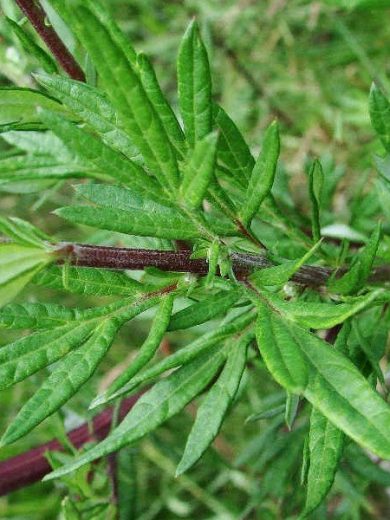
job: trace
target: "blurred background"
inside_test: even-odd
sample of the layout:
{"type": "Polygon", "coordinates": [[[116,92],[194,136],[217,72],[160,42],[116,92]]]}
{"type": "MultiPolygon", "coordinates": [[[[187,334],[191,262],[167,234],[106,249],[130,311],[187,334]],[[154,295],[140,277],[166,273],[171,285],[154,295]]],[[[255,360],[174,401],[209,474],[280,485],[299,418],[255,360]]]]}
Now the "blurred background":
{"type": "MultiPolygon", "coordinates": [[[[105,0],[106,4],[136,49],[150,55],[167,98],[176,106],[176,56],[181,37],[192,16],[197,18],[209,52],[215,98],[239,126],[254,152],[258,152],[264,128],[276,117],[281,124],[283,184],[279,192],[304,213],[308,207],[306,173],[310,159],[320,157],[326,174],[337,183],[332,199],[332,208],[350,225],[364,231],[376,209],[370,195],[375,179],[372,156],[381,149],[368,120],[368,93],[373,80],[390,94],[390,9],[388,0],[337,0],[307,1],[303,0],[217,1],[105,0]]],[[[254,359],[240,390],[241,396],[213,447],[190,474],[174,479],[174,472],[195,412],[193,406],[125,454],[129,493],[129,517],[145,520],[178,518],[253,519],[294,519],[305,494],[299,480],[304,430],[297,428],[291,436],[281,427],[280,414],[246,425],[245,417],[260,410],[274,409],[284,396],[269,379],[260,363],[254,359]],[[296,450],[285,450],[292,443],[296,443],[296,450]]],[[[390,485],[385,476],[377,476],[367,457],[357,469],[357,454],[352,449],[347,452],[328,502],[311,519],[345,519],[390,518],[389,498],[384,485],[390,485]]],[[[120,363],[127,363],[147,333],[150,315],[146,315],[124,329],[92,381],[64,408],[63,413],[46,421],[25,439],[1,452],[1,460],[63,433],[62,418],[69,429],[89,418],[85,411],[98,388],[104,387],[120,363]]],[[[109,484],[103,462],[98,478],[81,490],[77,482],[35,485],[0,499],[0,519],[37,519],[72,518],[61,504],[64,496],[88,495],[86,499],[104,502],[109,484]]],[[[71,197],[71,183],[36,190],[19,186],[0,187],[0,212],[24,218],[63,238],[84,239],[83,230],[76,231],[49,213],[71,197]]],[[[0,0],[0,86],[36,87],[30,73],[39,70],[39,64],[24,51],[4,21],[4,13],[18,22],[23,18],[12,0],[0,0]]],[[[1,395],[0,427],[1,431],[43,377],[39,373],[1,395]]],[[[42,0],[49,19],[93,79],[93,70],[64,24],[53,13],[49,0],[42,0]]],[[[175,349],[194,337],[192,333],[168,336],[164,349],[175,349]]],[[[31,300],[58,301],[58,293],[34,289],[25,295],[31,300]]],[[[114,518],[113,509],[92,510],[81,518],[114,518]]],[[[89,241],[110,243],[101,232],[89,237],[89,241]]],[[[9,342],[11,335],[0,332],[0,345],[9,342]]],[[[82,305],[96,304],[98,300],[84,297],[82,305]]],[[[0,151],[7,154],[7,143],[0,140],[0,151]]],[[[66,304],[81,303],[67,295],[66,304]]]]}

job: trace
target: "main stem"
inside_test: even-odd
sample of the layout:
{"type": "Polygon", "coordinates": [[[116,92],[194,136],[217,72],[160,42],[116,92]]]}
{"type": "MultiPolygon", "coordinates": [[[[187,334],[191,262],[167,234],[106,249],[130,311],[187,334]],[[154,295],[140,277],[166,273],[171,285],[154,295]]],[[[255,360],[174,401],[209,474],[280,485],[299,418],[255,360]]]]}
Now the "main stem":
{"type": "Polygon", "coordinates": [[[84,72],[64,44],[55,31],[52,26],[46,24],[47,17],[45,11],[38,3],[33,0],[16,0],[16,2],[22,11],[32,24],[39,35],[46,44],[62,69],[72,78],[84,82],[85,78],[84,72]]]}
{"type": "MultiPolygon", "coordinates": [[[[182,272],[204,275],[208,273],[208,264],[206,259],[192,259],[190,250],[172,251],[166,251],[109,247],[90,245],[64,243],[58,244],[57,252],[61,258],[60,262],[68,261],[73,265],[84,267],[137,270],[142,270],[147,267],[155,267],[165,271],[182,272]]],[[[264,269],[273,265],[265,256],[246,253],[231,253],[231,259],[234,273],[238,280],[244,280],[256,269],[264,269]]],[[[334,272],[331,268],[319,266],[306,265],[301,267],[292,277],[293,281],[307,286],[318,287],[323,286],[334,272]]],[[[390,282],[390,265],[384,265],[374,268],[369,281],[374,283],[383,282],[390,282]]],[[[339,269],[337,273],[342,274],[345,270],[339,269]]]]}

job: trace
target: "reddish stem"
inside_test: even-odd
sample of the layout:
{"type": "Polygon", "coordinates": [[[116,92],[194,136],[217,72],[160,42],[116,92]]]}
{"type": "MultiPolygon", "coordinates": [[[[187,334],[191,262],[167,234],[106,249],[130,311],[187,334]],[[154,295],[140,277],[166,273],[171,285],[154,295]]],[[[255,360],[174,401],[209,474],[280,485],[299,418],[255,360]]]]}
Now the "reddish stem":
{"type": "MultiPolygon", "coordinates": [[[[39,481],[52,470],[44,454],[49,451],[61,451],[64,449],[57,439],[53,440],[21,454],[4,461],[0,462],[0,496],[2,496],[39,481]]],[[[86,423],[79,427],[71,431],[68,435],[70,442],[78,449],[86,443],[95,440],[100,440],[108,435],[110,429],[113,416],[113,408],[109,407],[93,418],[92,425],[86,423]]],[[[122,420],[143,393],[141,392],[122,401],[119,414],[119,419],[122,420]]]]}
{"type": "Polygon", "coordinates": [[[85,75],[81,68],[64,44],[51,25],[46,25],[46,14],[43,8],[33,0],[16,0],[16,2],[22,11],[29,20],[43,41],[44,41],[59,64],[70,77],[76,80],[85,82],[85,75]]]}

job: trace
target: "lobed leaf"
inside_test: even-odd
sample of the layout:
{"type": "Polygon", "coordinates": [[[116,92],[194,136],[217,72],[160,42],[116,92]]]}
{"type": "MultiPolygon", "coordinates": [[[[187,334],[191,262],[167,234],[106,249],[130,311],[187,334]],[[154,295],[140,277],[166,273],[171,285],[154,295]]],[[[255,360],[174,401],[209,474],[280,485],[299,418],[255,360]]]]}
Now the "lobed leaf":
{"type": "Polygon", "coordinates": [[[237,391],[245,368],[248,344],[253,340],[253,332],[244,335],[239,341],[233,340],[224,368],[217,380],[207,394],[198,410],[194,424],[187,440],[184,452],[176,471],[176,476],[180,475],[186,471],[197,462],[218,434],[226,414],[235,397],[237,391]]]}
{"type": "Polygon", "coordinates": [[[254,315],[251,313],[247,313],[226,324],[221,326],[197,339],[168,357],[162,360],[153,366],[138,374],[127,384],[108,398],[103,395],[96,398],[92,403],[90,409],[117,398],[130,392],[136,387],[160,375],[166,371],[182,365],[186,365],[199,355],[213,347],[217,344],[222,342],[231,335],[244,329],[250,322],[254,320],[254,315]]]}
{"type": "Polygon", "coordinates": [[[383,399],[373,390],[369,383],[351,362],[321,339],[293,324],[286,322],[271,312],[265,304],[259,304],[259,312],[256,332],[260,351],[269,370],[277,382],[293,393],[301,394],[336,426],[353,439],[382,458],[390,458],[390,444],[387,433],[390,426],[390,409],[383,399]]]}
{"type": "Polygon", "coordinates": [[[130,366],[119,375],[109,387],[105,393],[104,398],[108,397],[115,393],[136,375],[153,357],[160,345],[168,326],[172,311],[174,297],[171,295],[167,295],[162,298],[155,316],[147,338],[139,350],[135,359],[131,362],[130,366]]]}
{"type": "Polygon", "coordinates": [[[92,334],[82,346],[74,350],[58,363],[48,378],[41,387],[24,405],[16,417],[8,427],[0,442],[3,446],[14,442],[25,435],[58,409],[74,395],[85,382],[89,380],[102,360],[115,337],[119,324],[116,320],[106,320],[98,324],[92,334]]]}
{"type": "Polygon", "coordinates": [[[138,400],[136,404],[120,425],[103,441],[70,464],[58,469],[45,477],[46,480],[57,478],[71,472],[87,463],[102,457],[140,439],[177,413],[206,387],[215,375],[225,359],[224,347],[219,345],[210,351],[199,356],[190,363],[176,371],[167,378],[158,383],[138,400]]]}
{"type": "MultiPolygon", "coordinates": [[[[95,67],[100,76],[101,82],[110,100],[117,111],[120,124],[140,151],[147,166],[158,179],[161,185],[175,191],[178,186],[179,174],[175,153],[166,134],[163,126],[148,96],[136,71],[134,62],[129,57],[129,46],[123,47],[123,38],[119,37],[119,30],[114,28],[114,22],[107,23],[108,18],[103,15],[99,19],[87,6],[80,5],[68,11],[72,23],[72,27],[88,52],[95,67]]],[[[92,3],[88,2],[90,8],[92,3]]]]}
{"type": "Polygon", "coordinates": [[[197,23],[194,19],[187,29],[184,35],[180,46],[177,63],[179,105],[184,124],[185,130],[186,138],[190,146],[194,147],[196,143],[206,137],[212,131],[212,110],[211,87],[211,76],[207,53],[206,49],[201,39],[197,23]]]}
{"type": "Polygon", "coordinates": [[[262,203],[270,192],[272,187],[276,171],[277,162],[280,150],[280,142],[278,125],[275,120],[268,128],[265,134],[263,144],[262,150],[253,168],[245,196],[245,200],[240,212],[241,219],[245,225],[249,224],[258,211],[262,203]]]}

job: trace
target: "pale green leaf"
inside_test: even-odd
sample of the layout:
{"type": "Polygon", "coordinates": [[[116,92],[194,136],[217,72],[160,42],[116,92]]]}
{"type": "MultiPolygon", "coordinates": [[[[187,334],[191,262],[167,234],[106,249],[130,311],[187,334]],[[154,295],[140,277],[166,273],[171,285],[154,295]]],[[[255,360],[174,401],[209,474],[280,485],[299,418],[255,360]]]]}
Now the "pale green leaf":
{"type": "Polygon", "coordinates": [[[0,88],[0,125],[6,125],[15,122],[20,124],[31,123],[38,123],[40,120],[37,113],[37,107],[42,107],[57,111],[63,112],[62,106],[52,98],[32,89],[14,88],[6,88],[0,88]]]}
{"type": "Polygon", "coordinates": [[[105,320],[97,326],[92,334],[82,346],[74,350],[58,363],[48,378],[34,395],[25,404],[7,429],[0,442],[4,445],[14,442],[21,437],[25,435],[58,409],[73,396],[84,383],[90,379],[103,358],[115,337],[119,323],[113,320],[105,320]]]}
{"type": "Polygon", "coordinates": [[[17,243],[26,246],[42,248],[46,247],[51,239],[50,237],[34,226],[30,223],[16,217],[5,218],[0,216],[0,232],[10,238],[17,243]]]}
{"type": "Polygon", "coordinates": [[[295,420],[297,415],[300,398],[296,395],[290,392],[287,392],[285,408],[285,421],[288,428],[291,431],[295,420]]]}
{"type": "Polygon", "coordinates": [[[201,404],[198,410],[194,424],[187,440],[185,449],[176,471],[176,477],[188,470],[191,466],[197,462],[218,434],[225,416],[234,399],[240,383],[245,366],[248,346],[253,337],[253,333],[247,333],[238,341],[234,340],[231,345],[226,364],[221,374],[216,382],[209,391],[201,404]]]}
{"type": "Polygon", "coordinates": [[[70,464],[53,472],[45,477],[46,480],[59,477],[71,472],[87,463],[102,457],[140,439],[177,413],[189,402],[193,399],[205,388],[215,375],[225,358],[225,352],[223,346],[219,346],[199,356],[189,364],[176,371],[167,378],[162,380],[140,398],[130,412],[118,427],[103,441],[70,464]]]}
{"type": "Polygon", "coordinates": [[[272,187],[276,171],[277,162],[280,150],[280,144],[278,124],[275,120],[268,128],[265,134],[261,152],[253,168],[246,193],[244,202],[240,214],[241,219],[245,225],[248,225],[257,213],[262,203],[270,192],[272,187]]]}
{"type": "Polygon", "coordinates": [[[64,163],[68,162],[73,162],[74,157],[72,155],[63,144],[59,138],[49,131],[10,131],[1,134],[1,138],[5,140],[6,142],[31,155],[38,155],[49,156],[64,163]]]}
{"type": "Polygon", "coordinates": [[[51,253],[42,248],[32,247],[10,243],[0,243],[0,307],[10,302],[25,286],[36,274],[55,259],[51,253]]]}
{"type": "Polygon", "coordinates": [[[197,141],[194,149],[188,158],[184,170],[183,180],[180,188],[184,202],[194,208],[198,208],[202,203],[210,184],[214,177],[215,164],[216,158],[216,150],[218,138],[218,133],[211,133],[201,140],[197,141]]]}
{"type": "Polygon", "coordinates": [[[357,442],[381,457],[390,459],[390,442],[388,436],[390,425],[390,410],[387,404],[376,392],[353,364],[342,354],[316,336],[278,317],[265,304],[260,304],[257,328],[257,337],[260,351],[269,370],[275,379],[288,390],[294,393],[301,394],[336,426],[357,442]]]}
{"type": "Polygon", "coordinates": [[[184,123],[186,138],[191,147],[208,135],[212,129],[212,110],[211,87],[211,76],[207,53],[206,49],[201,39],[197,23],[194,19],[187,29],[184,35],[180,46],[177,65],[178,79],[179,106],[184,123]]]}

